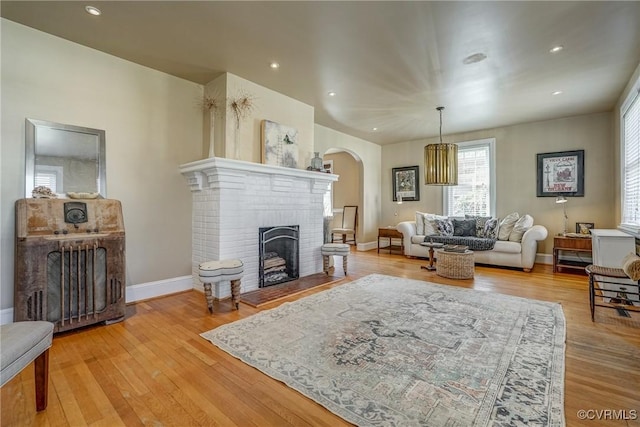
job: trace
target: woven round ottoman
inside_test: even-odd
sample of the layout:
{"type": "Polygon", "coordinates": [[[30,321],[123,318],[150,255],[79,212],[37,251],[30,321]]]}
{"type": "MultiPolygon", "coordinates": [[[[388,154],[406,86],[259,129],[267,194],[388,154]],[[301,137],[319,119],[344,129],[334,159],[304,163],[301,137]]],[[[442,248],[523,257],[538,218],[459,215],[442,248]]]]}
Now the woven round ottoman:
{"type": "Polygon", "coordinates": [[[321,253],[323,257],[323,270],[327,275],[329,272],[329,256],[343,256],[343,268],[345,276],[347,275],[347,259],[350,252],[350,245],[341,243],[327,243],[322,245],[321,249],[321,253]]]}
{"type": "Polygon", "coordinates": [[[242,260],[234,259],[228,260],[220,260],[203,262],[199,266],[199,277],[203,284],[209,311],[213,313],[213,297],[211,287],[212,283],[218,283],[224,281],[231,281],[231,294],[232,302],[237,310],[239,307],[239,300],[241,285],[241,279],[243,275],[243,265],[242,260]]]}
{"type": "Polygon", "coordinates": [[[468,250],[464,252],[452,252],[438,249],[436,257],[436,274],[443,277],[454,279],[472,279],[474,276],[474,255],[473,251],[468,250]]]}

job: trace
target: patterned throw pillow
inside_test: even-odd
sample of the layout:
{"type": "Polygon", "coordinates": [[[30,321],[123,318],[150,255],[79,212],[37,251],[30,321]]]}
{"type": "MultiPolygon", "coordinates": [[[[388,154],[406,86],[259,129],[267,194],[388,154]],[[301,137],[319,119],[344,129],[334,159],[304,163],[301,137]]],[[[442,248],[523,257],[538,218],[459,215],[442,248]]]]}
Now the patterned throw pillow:
{"type": "Polygon", "coordinates": [[[499,223],[497,218],[491,218],[485,222],[484,231],[484,237],[486,238],[497,239],[498,233],[498,227],[499,223]]]}
{"type": "Polygon", "coordinates": [[[453,236],[453,224],[451,220],[447,219],[436,219],[434,220],[436,232],[435,234],[442,236],[453,236]]]}
{"type": "Polygon", "coordinates": [[[504,241],[509,240],[509,236],[515,225],[515,224],[519,218],[519,213],[515,212],[508,215],[500,222],[498,234],[498,240],[504,241]]]}
{"type": "Polygon", "coordinates": [[[424,235],[429,235],[438,234],[437,225],[435,221],[438,220],[448,220],[448,217],[444,216],[441,216],[433,214],[424,214],[424,235]]]}
{"type": "Polygon", "coordinates": [[[467,219],[463,220],[453,219],[453,229],[454,227],[453,234],[455,236],[471,236],[476,237],[476,219],[467,219]]]}
{"type": "Polygon", "coordinates": [[[481,238],[487,237],[485,234],[485,225],[488,220],[492,218],[490,217],[485,217],[469,215],[467,215],[469,214],[465,215],[465,219],[474,219],[475,221],[475,236],[478,237],[483,237],[481,238]]]}

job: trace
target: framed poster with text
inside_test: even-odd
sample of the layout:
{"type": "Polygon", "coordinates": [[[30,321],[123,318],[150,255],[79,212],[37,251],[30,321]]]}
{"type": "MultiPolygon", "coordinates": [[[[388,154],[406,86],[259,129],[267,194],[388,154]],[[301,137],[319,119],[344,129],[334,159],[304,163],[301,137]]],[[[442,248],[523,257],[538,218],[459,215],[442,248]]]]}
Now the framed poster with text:
{"type": "Polygon", "coordinates": [[[584,150],[577,150],[571,151],[537,154],[537,197],[555,197],[559,196],[584,197],[584,150]]]}

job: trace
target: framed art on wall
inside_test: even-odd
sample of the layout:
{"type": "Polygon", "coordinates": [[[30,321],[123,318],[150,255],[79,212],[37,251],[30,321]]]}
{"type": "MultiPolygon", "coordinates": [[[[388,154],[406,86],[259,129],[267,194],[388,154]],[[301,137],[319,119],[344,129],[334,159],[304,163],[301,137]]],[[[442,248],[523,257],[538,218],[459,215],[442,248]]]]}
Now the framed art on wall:
{"type": "Polygon", "coordinates": [[[392,168],[392,179],[393,201],[420,201],[418,176],[419,172],[419,166],[413,166],[409,167],[392,168]]]}
{"type": "Polygon", "coordinates": [[[584,150],[577,150],[575,151],[569,151],[537,154],[537,197],[555,197],[559,196],[584,197],[584,150]]]}
{"type": "Polygon", "coordinates": [[[268,120],[263,120],[261,129],[262,155],[262,163],[272,165],[293,168],[298,168],[298,163],[299,150],[298,141],[298,131],[294,128],[282,125],[278,123],[268,120]]]}

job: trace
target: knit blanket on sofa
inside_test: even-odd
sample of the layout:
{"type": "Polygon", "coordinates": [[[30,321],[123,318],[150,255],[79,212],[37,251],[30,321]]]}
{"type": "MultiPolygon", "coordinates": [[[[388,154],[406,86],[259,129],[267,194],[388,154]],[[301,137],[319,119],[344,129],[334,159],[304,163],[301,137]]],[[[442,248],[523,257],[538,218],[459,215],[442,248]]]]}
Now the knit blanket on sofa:
{"type": "Polygon", "coordinates": [[[424,240],[424,242],[430,242],[447,244],[464,245],[468,246],[470,250],[479,251],[492,250],[497,239],[463,236],[451,236],[431,235],[427,235],[424,240]]]}

